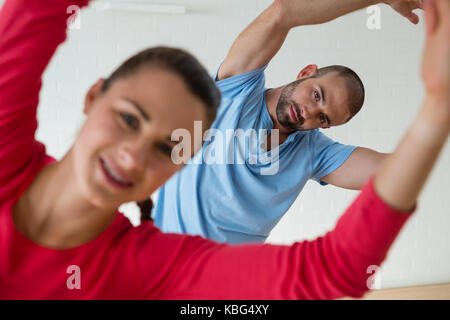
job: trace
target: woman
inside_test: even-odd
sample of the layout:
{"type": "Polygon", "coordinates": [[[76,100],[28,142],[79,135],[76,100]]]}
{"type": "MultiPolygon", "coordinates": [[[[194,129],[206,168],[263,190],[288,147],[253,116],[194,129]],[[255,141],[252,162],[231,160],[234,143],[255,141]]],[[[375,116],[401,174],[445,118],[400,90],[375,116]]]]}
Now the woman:
{"type": "Polygon", "coordinates": [[[193,122],[198,119],[210,125],[220,97],[206,73],[191,56],[182,51],[168,48],[149,49],[129,59],[106,80],[100,80],[87,92],[84,109],[87,119],[70,151],[58,162],[46,155],[44,146],[34,140],[41,75],[57,47],[65,40],[66,8],[74,3],[84,7],[89,0],[6,0],[0,15],[0,299],[203,299],[207,298],[258,299],[338,298],[344,296],[361,296],[366,290],[367,268],[383,261],[391,244],[412,211],[418,194],[448,136],[449,128],[449,48],[445,41],[449,27],[449,0],[439,1],[439,21],[434,10],[426,9],[429,16],[428,41],[424,59],[424,76],[428,94],[424,107],[395,152],[341,218],[333,231],[314,241],[304,241],[290,246],[256,245],[229,246],[186,235],[163,234],[148,221],[135,228],[116,210],[120,204],[144,199],[180,168],[171,161],[171,132],[178,128],[187,129],[193,136],[193,122]]]}

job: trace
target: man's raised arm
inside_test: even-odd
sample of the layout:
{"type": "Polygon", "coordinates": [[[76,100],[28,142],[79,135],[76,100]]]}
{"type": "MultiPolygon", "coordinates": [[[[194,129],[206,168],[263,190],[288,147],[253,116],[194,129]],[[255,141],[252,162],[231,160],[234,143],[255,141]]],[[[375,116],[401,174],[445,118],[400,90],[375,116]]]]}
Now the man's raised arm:
{"type": "Polygon", "coordinates": [[[282,46],[290,29],[298,26],[324,23],[351,12],[382,2],[389,4],[392,8],[414,23],[418,23],[418,17],[411,11],[422,6],[422,0],[391,0],[387,1],[369,0],[276,0],[257,17],[238,37],[234,42],[225,60],[218,71],[217,81],[260,68],[269,63],[282,46]]]}

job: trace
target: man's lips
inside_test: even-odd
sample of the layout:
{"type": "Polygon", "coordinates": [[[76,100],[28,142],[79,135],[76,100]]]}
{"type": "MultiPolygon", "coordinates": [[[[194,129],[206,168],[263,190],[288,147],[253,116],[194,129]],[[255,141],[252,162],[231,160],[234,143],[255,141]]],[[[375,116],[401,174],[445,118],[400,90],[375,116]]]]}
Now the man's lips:
{"type": "Polygon", "coordinates": [[[297,113],[294,107],[295,106],[290,105],[289,108],[289,113],[292,121],[296,123],[299,123],[300,121],[297,113]]]}

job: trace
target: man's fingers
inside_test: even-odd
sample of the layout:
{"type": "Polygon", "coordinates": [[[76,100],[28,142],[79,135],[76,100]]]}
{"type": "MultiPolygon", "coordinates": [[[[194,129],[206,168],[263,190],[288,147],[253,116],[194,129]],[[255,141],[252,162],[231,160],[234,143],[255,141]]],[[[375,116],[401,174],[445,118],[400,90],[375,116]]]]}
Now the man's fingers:
{"type": "Polygon", "coordinates": [[[418,24],[419,22],[419,18],[415,13],[411,12],[407,17],[413,24],[418,24]]]}
{"type": "Polygon", "coordinates": [[[395,10],[410,21],[410,22],[414,24],[418,24],[419,22],[419,16],[412,11],[418,9],[423,9],[423,1],[421,0],[416,0],[418,1],[405,2],[397,3],[397,4],[393,6],[394,10],[395,10]]]}
{"type": "Polygon", "coordinates": [[[417,1],[416,5],[416,9],[423,9],[423,3],[424,1],[422,0],[418,0],[420,1],[417,1]]]}

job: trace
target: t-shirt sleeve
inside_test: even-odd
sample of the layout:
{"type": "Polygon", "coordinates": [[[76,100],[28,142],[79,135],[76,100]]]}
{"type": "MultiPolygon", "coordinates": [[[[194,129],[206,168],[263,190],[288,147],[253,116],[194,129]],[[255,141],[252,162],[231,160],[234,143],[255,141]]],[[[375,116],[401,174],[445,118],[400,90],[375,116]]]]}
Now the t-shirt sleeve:
{"type": "Polygon", "coordinates": [[[322,185],[328,185],[320,179],[331,173],[342,165],[348,158],[353,151],[357,148],[356,146],[346,145],[342,144],[331,139],[318,130],[315,130],[310,137],[309,146],[312,157],[311,166],[312,164],[311,173],[312,171],[311,179],[312,179],[318,182],[322,185]]]}
{"type": "Polygon", "coordinates": [[[400,212],[390,207],[375,193],[372,178],[365,186],[356,199],[339,220],[334,230],[312,241],[302,241],[289,246],[265,244],[228,245],[207,240],[200,237],[177,234],[164,234],[149,225],[140,227],[135,242],[137,268],[133,271],[138,273],[143,298],[153,299],[334,299],[346,296],[360,297],[367,290],[368,267],[375,265],[379,266],[386,257],[389,249],[412,211],[400,212]]]}
{"type": "Polygon", "coordinates": [[[241,95],[248,95],[255,91],[260,91],[264,90],[265,84],[265,76],[264,72],[268,65],[266,65],[258,69],[231,77],[218,81],[216,81],[218,73],[220,66],[214,75],[214,79],[218,88],[221,92],[223,98],[232,98],[241,95]]]}

